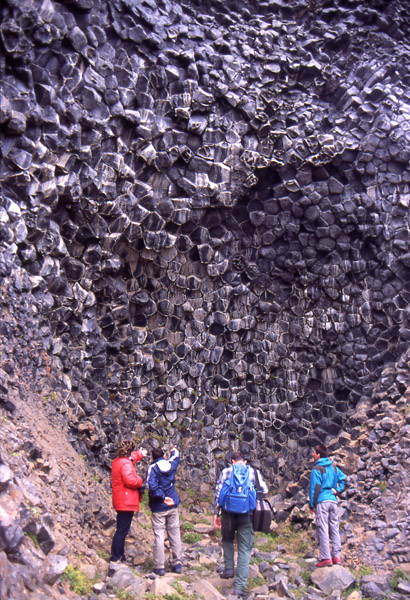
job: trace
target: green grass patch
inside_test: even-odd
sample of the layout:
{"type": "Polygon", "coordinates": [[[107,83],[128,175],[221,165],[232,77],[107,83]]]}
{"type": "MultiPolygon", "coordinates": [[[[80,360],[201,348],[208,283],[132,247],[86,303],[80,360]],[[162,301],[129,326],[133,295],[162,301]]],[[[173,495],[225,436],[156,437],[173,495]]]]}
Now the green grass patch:
{"type": "Polygon", "coordinates": [[[196,522],[199,524],[211,525],[213,521],[213,513],[211,518],[204,516],[199,516],[196,522]]]}
{"type": "Polygon", "coordinates": [[[153,561],[152,557],[147,557],[142,566],[147,571],[152,571],[153,567],[153,561]]]}
{"type": "Polygon", "coordinates": [[[311,549],[311,548],[316,546],[315,532],[313,526],[309,526],[309,528],[296,528],[294,524],[290,523],[291,524],[281,525],[275,530],[267,535],[278,544],[279,543],[285,547],[287,555],[305,556],[311,549]]]}
{"type": "Polygon", "coordinates": [[[406,574],[403,570],[399,568],[395,568],[393,571],[392,575],[389,580],[390,588],[394,591],[397,589],[399,581],[402,580],[408,580],[408,578],[406,574]]]}
{"type": "Polygon", "coordinates": [[[264,584],[265,583],[265,579],[264,578],[260,576],[255,576],[257,577],[251,577],[248,579],[247,586],[247,590],[249,591],[264,584]]]}
{"type": "Polygon", "coordinates": [[[351,573],[356,577],[357,581],[358,579],[359,581],[361,577],[368,575],[372,575],[374,573],[373,569],[369,566],[365,565],[362,565],[356,570],[351,573]]]}
{"type": "Polygon", "coordinates": [[[258,565],[263,562],[264,562],[265,559],[260,558],[256,557],[252,557],[250,560],[250,564],[257,565],[258,565]]]}
{"type": "Polygon", "coordinates": [[[80,569],[70,564],[69,563],[61,577],[62,580],[67,580],[69,584],[72,591],[81,596],[82,595],[91,594],[93,585],[99,580],[98,575],[91,579],[86,576],[80,569]]]}
{"type": "Polygon", "coordinates": [[[115,594],[118,599],[119,600],[135,600],[135,595],[130,591],[123,589],[114,586],[114,590],[115,594]]]}
{"type": "Polygon", "coordinates": [[[300,573],[300,577],[302,578],[306,585],[309,585],[310,583],[310,579],[311,573],[310,569],[304,566],[301,571],[300,573]]]}
{"type": "Polygon", "coordinates": [[[203,600],[203,597],[195,593],[191,594],[184,590],[182,586],[179,582],[176,582],[172,585],[175,589],[175,593],[168,593],[162,594],[148,593],[144,595],[144,600],[203,600]]]}
{"type": "Polygon", "coordinates": [[[383,494],[383,492],[385,492],[388,486],[388,483],[385,481],[379,481],[375,484],[383,494]]]}
{"type": "Polygon", "coordinates": [[[195,571],[199,572],[197,573],[208,574],[217,571],[218,565],[216,562],[214,563],[207,563],[201,564],[195,567],[195,571]]]}
{"type": "MultiPolygon", "coordinates": [[[[342,597],[347,597],[353,591],[360,591],[360,581],[362,577],[368,575],[372,575],[374,572],[372,568],[366,565],[361,565],[357,570],[351,570],[351,574],[355,577],[356,580],[354,584],[349,587],[349,588],[342,591],[342,597]]],[[[362,600],[368,600],[364,596],[362,600]]]]}
{"type": "Polygon", "coordinates": [[[183,533],[182,540],[183,542],[189,544],[193,544],[201,540],[202,538],[203,537],[199,534],[194,532],[188,532],[184,534],[183,533]]]}
{"type": "Polygon", "coordinates": [[[35,547],[38,548],[40,547],[38,539],[36,535],[31,533],[23,532],[25,536],[31,539],[32,540],[35,547]]]}
{"type": "Polygon", "coordinates": [[[260,551],[267,552],[272,552],[276,550],[278,543],[279,537],[276,532],[271,532],[267,534],[258,532],[255,535],[256,542],[255,544],[260,551]]]}

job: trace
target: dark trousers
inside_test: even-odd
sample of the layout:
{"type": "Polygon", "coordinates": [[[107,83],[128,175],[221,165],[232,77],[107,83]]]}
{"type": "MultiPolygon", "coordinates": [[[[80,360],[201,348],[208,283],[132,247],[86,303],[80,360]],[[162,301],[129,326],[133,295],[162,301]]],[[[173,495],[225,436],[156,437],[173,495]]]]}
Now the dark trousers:
{"type": "Polygon", "coordinates": [[[234,542],[236,533],[238,554],[234,586],[237,590],[244,591],[246,587],[248,578],[249,570],[250,557],[254,542],[254,533],[252,521],[252,513],[239,514],[231,513],[222,510],[221,521],[221,529],[224,559],[224,567],[226,570],[234,569],[234,542]]]}
{"type": "Polygon", "coordinates": [[[134,513],[133,511],[117,511],[117,524],[116,531],[113,538],[111,550],[111,556],[110,561],[114,561],[125,560],[124,549],[125,539],[130,529],[134,513]]]}

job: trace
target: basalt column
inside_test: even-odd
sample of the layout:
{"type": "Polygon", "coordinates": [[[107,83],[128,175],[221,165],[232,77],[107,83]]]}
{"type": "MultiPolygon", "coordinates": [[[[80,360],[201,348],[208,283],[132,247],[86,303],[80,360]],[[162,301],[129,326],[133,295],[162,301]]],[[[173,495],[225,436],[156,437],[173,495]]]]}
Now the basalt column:
{"type": "Polygon", "coordinates": [[[408,383],[402,358],[409,344],[410,264],[409,241],[410,75],[409,18],[405,2],[318,2],[272,0],[234,3],[137,0],[20,0],[5,0],[1,10],[2,76],[1,122],[3,127],[0,223],[0,271],[3,302],[11,312],[26,303],[22,336],[58,379],[62,412],[69,414],[73,437],[92,456],[107,457],[117,440],[131,431],[155,440],[184,440],[185,459],[193,474],[204,475],[204,461],[212,466],[235,444],[272,467],[272,454],[346,431],[357,404],[364,399],[376,401],[387,391],[393,401],[408,383]]]}

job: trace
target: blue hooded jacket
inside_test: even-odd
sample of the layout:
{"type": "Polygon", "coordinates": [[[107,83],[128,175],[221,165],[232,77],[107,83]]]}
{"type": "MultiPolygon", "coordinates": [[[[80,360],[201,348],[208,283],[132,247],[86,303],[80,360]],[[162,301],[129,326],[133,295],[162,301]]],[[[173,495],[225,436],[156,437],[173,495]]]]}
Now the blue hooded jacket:
{"type": "Polygon", "coordinates": [[[174,508],[180,504],[180,500],[175,487],[175,475],[179,463],[180,457],[178,450],[174,450],[169,460],[162,458],[151,464],[148,470],[146,482],[149,494],[149,506],[152,512],[163,512],[174,508]],[[165,496],[173,499],[175,505],[169,506],[164,503],[165,496]]]}
{"type": "Polygon", "coordinates": [[[310,481],[309,502],[310,508],[314,509],[319,502],[330,501],[337,502],[337,498],[333,490],[338,494],[342,492],[345,487],[346,475],[337,467],[335,467],[327,456],[316,461],[312,469],[310,481]]]}

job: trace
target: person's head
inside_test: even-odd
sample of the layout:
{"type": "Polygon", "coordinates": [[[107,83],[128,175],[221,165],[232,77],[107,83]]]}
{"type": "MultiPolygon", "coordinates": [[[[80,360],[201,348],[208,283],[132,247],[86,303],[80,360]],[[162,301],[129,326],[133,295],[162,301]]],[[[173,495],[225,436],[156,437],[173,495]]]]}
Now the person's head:
{"type": "Polygon", "coordinates": [[[117,457],[127,457],[131,455],[131,454],[135,449],[135,443],[131,440],[124,440],[118,445],[117,450],[117,457]]]}
{"type": "Polygon", "coordinates": [[[242,462],[246,462],[246,461],[242,453],[240,452],[233,452],[231,456],[231,459],[232,463],[242,462]]]}
{"type": "Polygon", "coordinates": [[[326,446],[322,444],[320,444],[314,447],[313,456],[315,460],[317,460],[321,458],[325,458],[329,456],[329,452],[326,446]]]}
{"type": "Polygon", "coordinates": [[[152,458],[155,462],[156,461],[159,459],[164,457],[164,452],[162,448],[154,448],[152,451],[152,458]]]}

